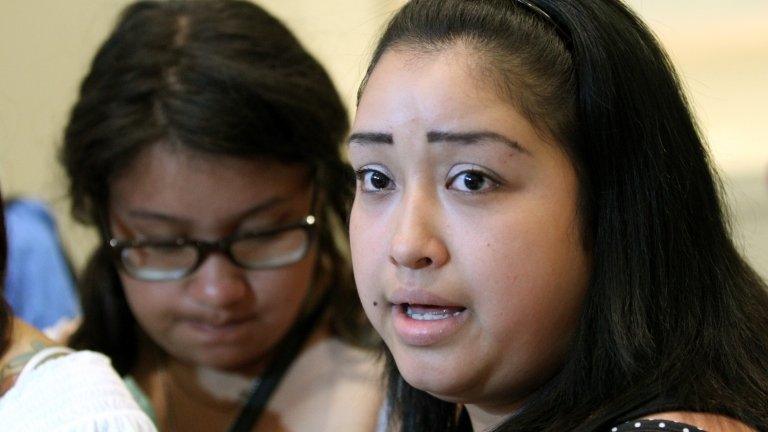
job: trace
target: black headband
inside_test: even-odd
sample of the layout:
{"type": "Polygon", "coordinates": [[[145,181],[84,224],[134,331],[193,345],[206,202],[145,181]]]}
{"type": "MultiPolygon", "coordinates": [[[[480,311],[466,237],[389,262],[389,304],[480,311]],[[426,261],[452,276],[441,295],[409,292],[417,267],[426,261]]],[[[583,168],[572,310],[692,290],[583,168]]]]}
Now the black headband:
{"type": "Polygon", "coordinates": [[[546,12],[538,6],[531,2],[526,0],[514,0],[518,3],[545,20],[553,26],[568,50],[570,51],[572,47],[572,43],[570,35],[565,29],[554,20],[550,14],[546,12]]]}

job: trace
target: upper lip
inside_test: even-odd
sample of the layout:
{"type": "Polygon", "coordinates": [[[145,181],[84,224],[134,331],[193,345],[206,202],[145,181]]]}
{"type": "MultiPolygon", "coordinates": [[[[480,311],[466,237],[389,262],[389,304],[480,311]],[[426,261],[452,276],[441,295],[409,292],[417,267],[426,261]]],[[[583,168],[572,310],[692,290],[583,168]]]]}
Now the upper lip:
{"type": "Polygon", "coordinates": [[[416,305],[425,305],[443,307],[459,307],[464,308],[465,306],[446,298],[423,289],[401,288],[387,296],[387,301],[395,305],[407,304],[416,305]]]}

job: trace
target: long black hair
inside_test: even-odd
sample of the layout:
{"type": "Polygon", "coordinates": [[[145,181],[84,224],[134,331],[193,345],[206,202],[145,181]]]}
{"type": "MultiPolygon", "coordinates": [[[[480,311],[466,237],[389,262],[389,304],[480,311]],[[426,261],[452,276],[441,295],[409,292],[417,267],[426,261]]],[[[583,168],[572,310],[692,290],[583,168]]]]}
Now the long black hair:
{"type": "MultiPolygon", "coordinates": [[[[301,163],[320,175],[316,183],[322,201],[317,280],[323,280],[331,301],[329,313],[334,330],[348,341],[360,341],[368,329],[354,290],[348,262],[344,222],[352,193],[347,168],[340,157],[340,147],[349,127],[346,111],[327,73],[280,21],[248,1],[206,0],[198,1],[139,1],[125,8],[115,28],[98,51],[80,88],[79,99],[72,110],[59,157],[68,175],[73,217],[83,223],[97,226],[108,204],[110,184],[146,147],[162,141],[201,153],[247,158],[264,157],[288,163],[301,163]]],[[[100,351],[110,356],[116,369],[124,375],[135,365],[137,350],[136,322],[127,303],[118,275],[103,242],[93,253],[79,281],[83,310],[83,324],[70,340],[73,347],[100,351]]]]}
{"type": "MultiPolygon", "coordinates": [[[[562,368],[548,383],[527,398],[521,411],[496,428],[500,431],[599,430],[624,415],[651,402],[675,410],[710,412],[731,416],[761,430],[768,430],[768,297],[765,282],[744,262],[731,240],[720,196],[720,186],[672,64],[647,27],[619,0],[412,0],[395,15],[379,42],[368,70],[369,77],[383,53],[390,49],[440,49],[461,41],[475,47],[479,60],[489,67],[492,82],[531,122],[557,139],[571,159],[580,181],[580,214],[585,242],[593,261],[593,272],[577,330],[562,368]]],[[[459,406],[436,399],[404,381],[388,352],[389,396],[393,424],[405,431],[455,431],[471,429],[459,406]]]]}

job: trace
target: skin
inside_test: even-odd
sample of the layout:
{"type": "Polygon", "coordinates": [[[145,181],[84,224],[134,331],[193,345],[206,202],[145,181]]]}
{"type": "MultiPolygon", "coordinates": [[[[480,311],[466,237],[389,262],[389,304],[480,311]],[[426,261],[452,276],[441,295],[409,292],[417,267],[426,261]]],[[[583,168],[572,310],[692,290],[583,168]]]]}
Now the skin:
{"type": "Polygon", "coordinates": [[[485,84],[471,49],[458,45],[440,51],[418,52],[404,49],[385,52],[367,83],[360,102],[349,145],[349,157],[358,175],[358,189],[351,215],[350,228],[354,272],[365,311],[391,351],[401,373],[410,384],[445,400],[466,404],[476,430],[482,430],[514,412],[526,397],[548,379],[560,366],[579,315],[590,272],[590,258],[583,245],[577,213],[577,178],[574,168],[560,146],[526,120],[518,110],[485,84]],[[459,324],[436,342],[423,347],[398,334],[393,302],[402,292],[417,297],[426,293],[463,308],[459,324]],[[429,132],[486,133],[477,139],[428,140],[429,132]],[[375,171],[392,180],[388,188],[378,189],[373,183],[375,171]],[[479,190],[470,190],[467,175],[481,182],[479,190]],[[391,144],[379,134],[391,136],[391,144]]]}
{"type": "Polygon", "coordinates": [[[16,379],[26,363],[37,353],[41,350],[49,346],[53,346],[54,342],[49,339],[37,329],[18,318],[14,318],[11,331],[11,343],[4,355],[0,359],[0,396],[6,393],[15,383],[16,379]]]}

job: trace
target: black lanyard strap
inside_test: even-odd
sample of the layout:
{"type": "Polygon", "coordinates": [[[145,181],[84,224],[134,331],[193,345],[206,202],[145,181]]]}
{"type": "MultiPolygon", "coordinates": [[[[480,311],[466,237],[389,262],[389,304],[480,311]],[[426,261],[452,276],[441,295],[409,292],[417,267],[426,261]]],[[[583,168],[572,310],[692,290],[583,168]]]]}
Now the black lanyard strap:
{"type": "Polygon", "coordinates": [[[292,327],[279,345],[276,351],[276,355],[260,380],[255,383],[249,397],[236,420],[229,428],[229,432],[250,432],[264,410],[272,394],[279,384],[288,369],[298,355],[304,344],[311,334],[325,309],[328,302],[327,292],[312,311],[292,327]]]}

